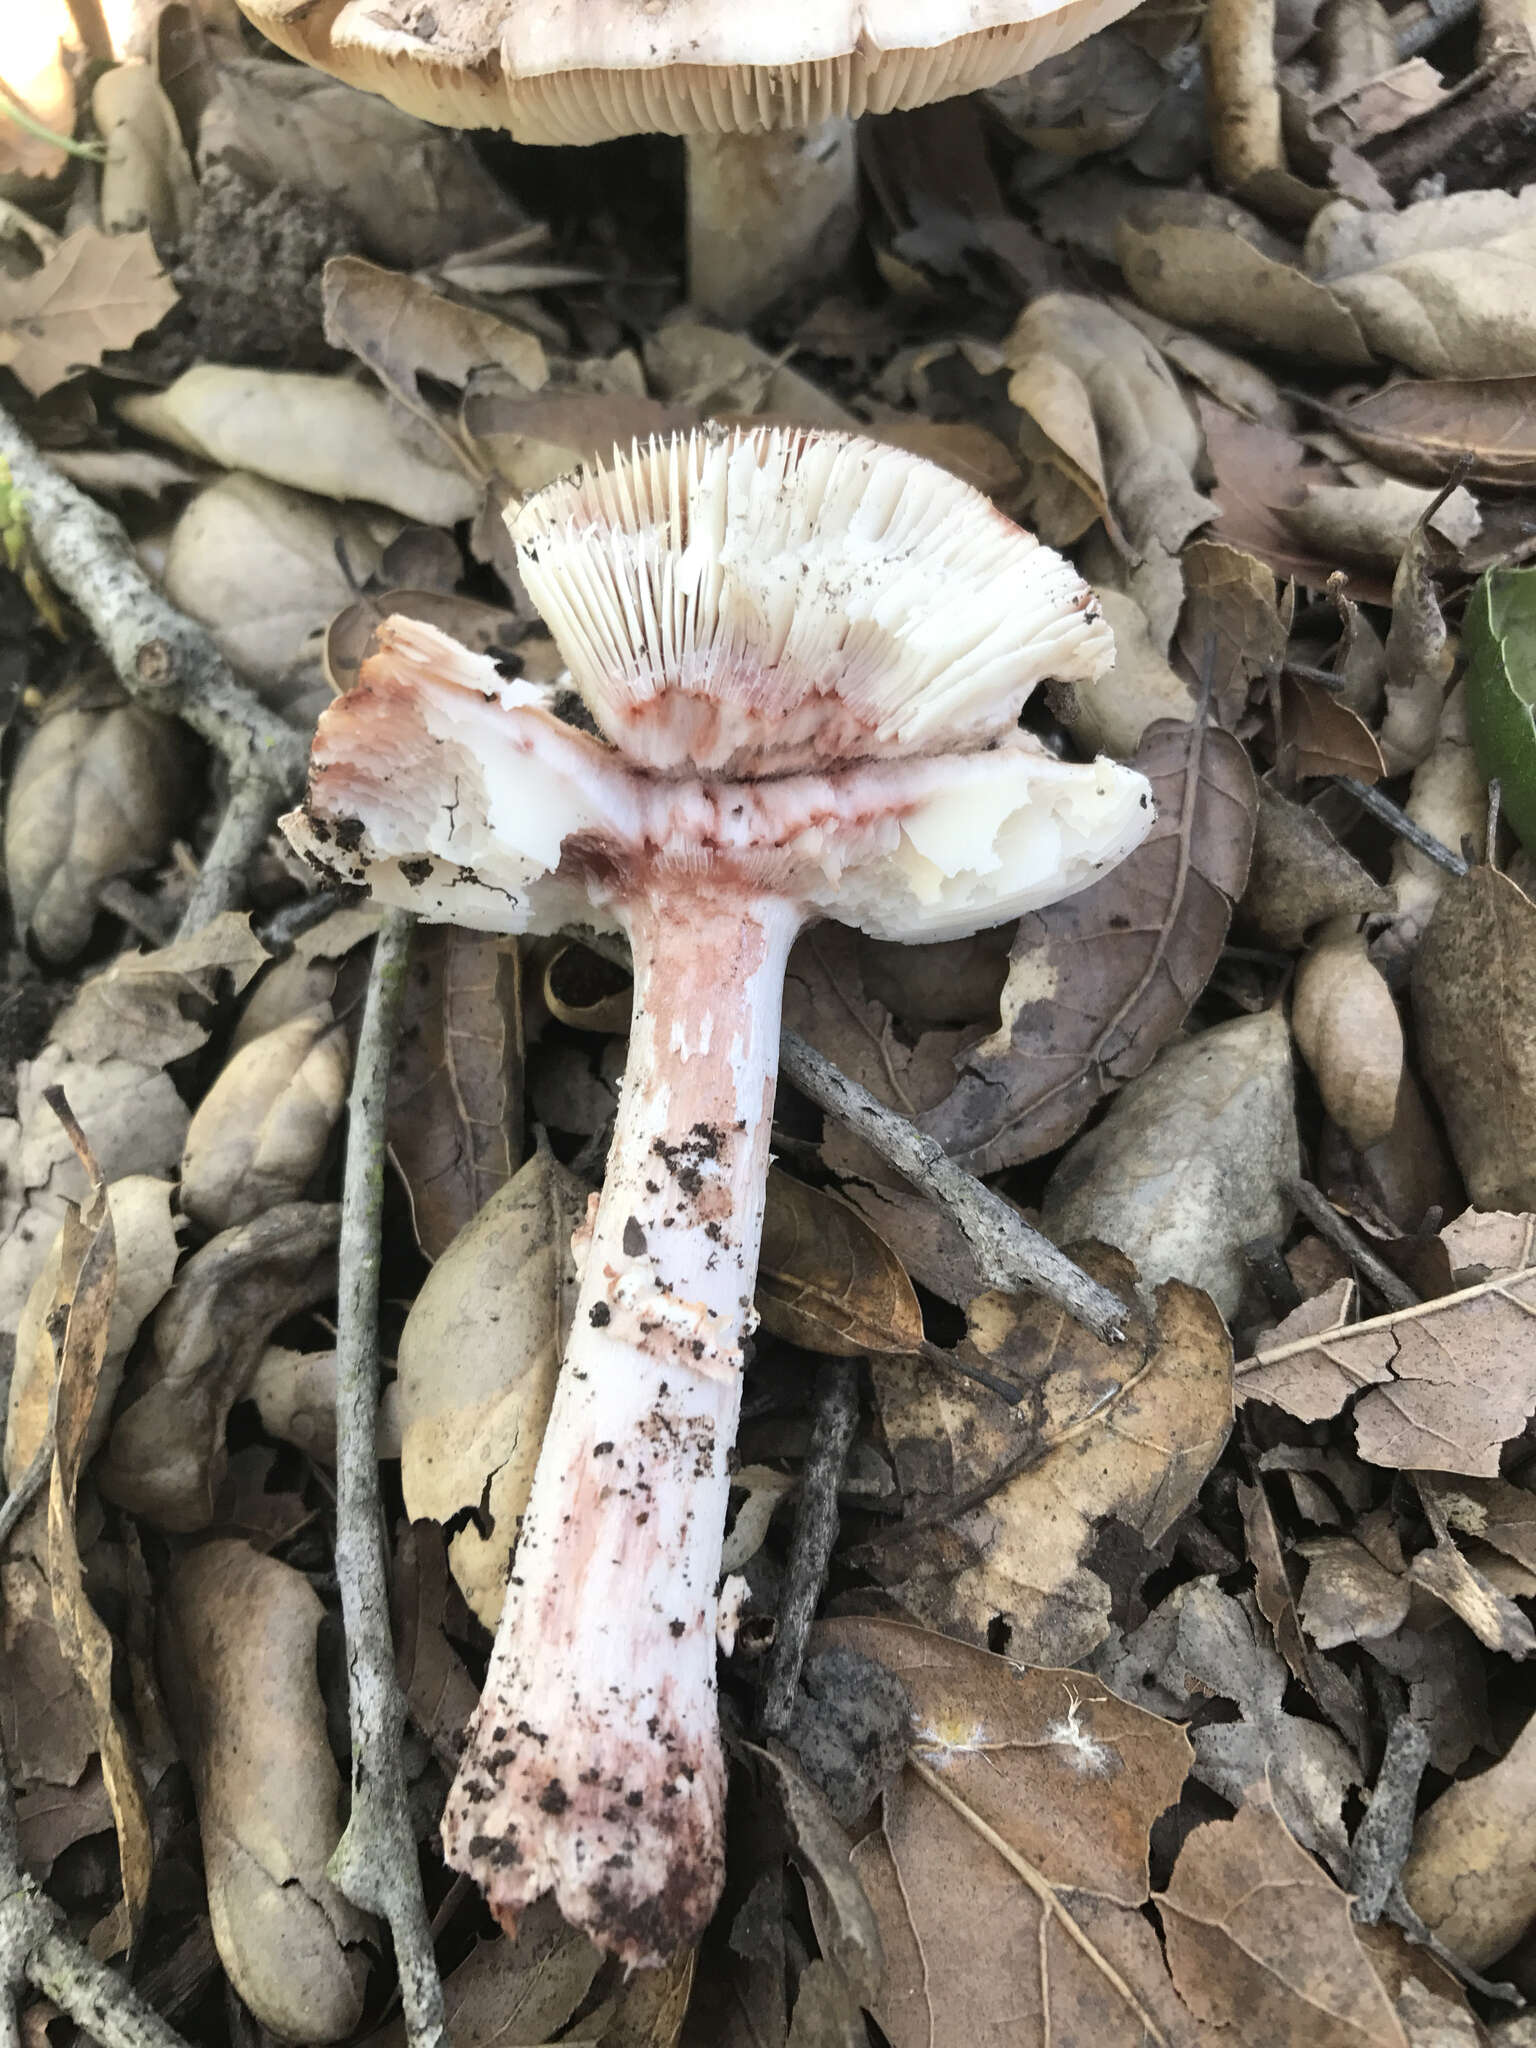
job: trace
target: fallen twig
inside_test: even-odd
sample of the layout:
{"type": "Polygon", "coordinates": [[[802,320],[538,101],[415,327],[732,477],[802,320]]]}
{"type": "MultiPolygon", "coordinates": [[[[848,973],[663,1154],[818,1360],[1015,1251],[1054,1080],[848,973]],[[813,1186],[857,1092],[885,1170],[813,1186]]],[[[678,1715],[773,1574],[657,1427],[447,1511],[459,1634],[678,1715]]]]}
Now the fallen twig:
{"type": "Polygon", "coordinates": [[[103,2048],[187,2048],[186,2042],[140,1995],[125,1978],[97,1960],[64,1930],[64,1915],[29,1878],[21,1862],[20,1837],[5,1758],[0,1749],[0,2041],[7,2048],[21,2040],[14,2008],[15,1993],[28,1985],[52,2001],[103,2048]]]}
{"type": "Polygon", "coordinates": [[[1463,876],[1469,871],[1464,860],[1421,826],[1380,791],[1350,776],[1338,776],[1333,779],[1374,817],[1432,861],[1454,875],[1463,876]]]}
{"type": "Polygon", "coordinates": [[[783,1735],[790,1725],[808,1636],[839,1529],[837,1492],[858,1417],[858,1360],[828,1357],[817,1374],[815,1419],[801,1485],[776,1636],[768,1661],[760,1718],[764,1733],[783,1735]]]}
{"type": "Polygon", "coordinates": [[[376,1432],[379,1397],[378,1319],[387,1091],[405,984],[412,920],[402,912],[385,914],[375,948],[350,1097],[339,1257],[337,1357],[336,1561],[348,1660],[352,1799],[348,1825],[328,1867],[330,1879],[355,1905],[386,1918],[393,1936],[407,2041],[411,2048],[447,2048],[445,2012],[406,1797],[401,1742],[406,1710],[396,1672],[386,1574],[376,1432]]]}
{"type": "Polygon", "coordinates": [[[1320,1190],[1305,1180],[1298,1179],[1287,1183],[1286,1192],[1319,1233],[1355,1265],[1393,1310],[1413,1308],[1420,1305],[1420,1296],[1378,1256],[1360,1232],[1334,1209],[1320,1190]]]}
{"type": "Polygon", "coordinates": [[[53,1429],[50,1425],[44,1440],[25,1471],[0,1506],[0,1554],[4,1550],[11,1536],[33,1502],[43,1490],[50,1473],[54,1449],[53,1429]]]}
{"type": "Polygon", "coordinates": [[[52,581],[71,599],[97,638],[128,694],[147,708],[179,717],[225,759],[231,789],[226,812],[182,920],[182,932],[198,929],[237,900],[245,868],[281,809],[303,786],[305,742],[240,682],[206,630],[173,607],[147,578],[118,519],[56,471],[6,412],[0,408],[0,453],[25,501],[29,536],[52,581]]]}

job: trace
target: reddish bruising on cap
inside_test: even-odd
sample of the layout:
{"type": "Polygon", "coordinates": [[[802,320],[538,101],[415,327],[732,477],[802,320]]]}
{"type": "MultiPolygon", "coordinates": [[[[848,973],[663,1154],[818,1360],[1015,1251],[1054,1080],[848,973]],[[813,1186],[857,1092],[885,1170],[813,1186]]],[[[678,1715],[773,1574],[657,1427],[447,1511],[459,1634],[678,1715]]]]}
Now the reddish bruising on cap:
{"type": "Polygon", "coordinates": [[[443,1828],[449,1863],[476,1876],[504,1927],[545,1890],[598,1941],[631,1963],[654,1964],[703,1932],[722,1886],[724,1770],[716,1729],[715,1654],[720,1556],[765,1193],[784,963],[802,914],[790,901],[739,896],[716,872],[696,889],[638,890],[624,907],[637,967],[627,1083],[601,1201],[591,1227],[574,1323],[516,1555],[508,1602],[443,1828]]]}

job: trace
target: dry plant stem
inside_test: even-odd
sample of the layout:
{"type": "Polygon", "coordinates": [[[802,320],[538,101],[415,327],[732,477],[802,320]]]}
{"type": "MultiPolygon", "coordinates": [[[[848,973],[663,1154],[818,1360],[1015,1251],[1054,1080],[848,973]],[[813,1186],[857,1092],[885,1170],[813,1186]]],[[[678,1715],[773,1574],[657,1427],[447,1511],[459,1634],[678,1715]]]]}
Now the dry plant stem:
{"type": "Polygon", "coordinates": [[[795,1033],[785,1033],[781,1053],[781,1068],[801,1093],[825,1111],[845,1122],[907,1181],[947,1211],[965,1237],[985,1286],[1008,1292],[1030,1289],[1054,1301],[1105,1342],[1123,1343],[1128,1309],[1116,1296],[1082,1270],[1041,1233],[1031,1228],[1007,1200],[948,1157],[938,1142],[876,1098],[795,1033]]]}
{"type": "Polygon", "coordinates": [[[393,1937],[407,2040],[411,2048],[446,2048],[449,2038],[407,1803],[401,1744],[406,1711],[396,1672],[384,1552],[376,1431],[379,1400],[378,1320],[387,1089],[405,985],[412,919],[394,910],[385,914],[376,942],[350,1098],[339,1256],[336,1420],[337,1570],[348,1659],[352,1803],[347,1827],[329,1865],[330,1878],[354,1904],[387,1919],[393,1937]]]}
{"type": "Polygon", "coordinates": [[[858,1419],[858,1360],[833,1358],[824,1361],[817,1375],[816,1415],[801,1485],[776,1636],[768,1662],[760,1720],[765,1734],[783,1735],[790,1725],[808,1637],[838,1533],[838,1488],[858,1419]]]}
{"type": "Polygon", "coordinates": [[[723,1883],[724,1772],[716,1700],[717,1585],[766,1188],[784,969],[802,913],[787,901],[672,885],[655,898],[639,891],[626,907],[635,963],[633,1026],[618,1119],[556,1396],[546,1429],[487,1680],[443,1825],[449,1863],[476,1875],[503,1925],[550,1890],[567,1917],[629,1963],[657,1964],[703,1932],[723,1883]]]}
{"type": "Polygon", "coordinates": [[[50,1473],[54,1450],[54,1436],[51,1425],[29,1466],[0,1506],[0,1554],[2,1554],[16,1528],[33,1502],[44,1489],[50,1473]]]}
{"type": "Polygon", "coordinates": [[[143,572],[120,521],[53,469],[11,417],[0,408],[0,453],[25,501],[30,537],[52,581],[72,600],[97,638],[128,693],[147,708],[178,717],[225,758],[230,774],[230,810],[215,839],[207,875],[195,889],[182,929],[195,929],[235,901],[244,861],[269,830],[280,808],[302,788],[306,751],[302,739],[239,681],[207,632],[167,602],[143,572]]]}
{"type": "MultiPolygon", "coordinates": [[[[843,1121],[913,1186],[949,1214],[964,1237],[985,1286],[1010,1293],[1029,1289],[1055,1302],[1105,1342],[1124,1342],[1127,1306],[1069,1259],[1045,1236],[1031,1227],[1008,1201],[948,1157],[938,1142],[854,1081],[797,1033],[784,1031],[780,1043],[780,1068],[796,1088],[819,1108],[843,1121]]],[[[600,956],[628,969],[631,956],[620,938],[580,928],[573,934],[600,956]]]]}
{"type": "Polygon", "coordinates": [[[1372,1249],[1360,1232],[1335,1210],[1318,1188],[1303,1179],[1287,1183],[1286,1192],[1319,1233],[1356,1266],[1394,1311],[1420,1306],[1420,1298],[1372,1249]]]}
{"type": "Polygon", "coordinates": [[[102,2048],[188,2048],[186,2043],[121,1975],[99,1962],[63,1930],[63,1914],[28,1877],[21,1862],[19,1833],[4,1754],[0,1751],[0,2045],[19,2041],[13,1995],[26,1984],[48,1997],[102,2048]]]}
{"type": "Polygon", "coordinates": [[[1429,1759],[1430,1741],[1424,1726],[1405,1712],[1392,1723],[1369,1806],[1353,1838],[1347,1888],[1353,1896],[1352,1916],[1363,1923],[1376,1924],[1386,1909],[1410,1851],[1420,1783],[1429,1759]]]}
{"type": "Polygon", "coordinates": [[[1263,173],[1285,170],[1274,48],[1275,0],[1209,0],[1204,33],[1213,148],[1218,176],[1226,186],[1238,190],[1263,173]]]}
{"type": "Polygon", "coordinates": [[[1463,877],[1468,871],[1467,863],[1378,790],[1351,777],[1339,776],[1334,779],[1337,785],[1347,791],[1367,811],[1426,857],[1454,875],[1463,877]]]}

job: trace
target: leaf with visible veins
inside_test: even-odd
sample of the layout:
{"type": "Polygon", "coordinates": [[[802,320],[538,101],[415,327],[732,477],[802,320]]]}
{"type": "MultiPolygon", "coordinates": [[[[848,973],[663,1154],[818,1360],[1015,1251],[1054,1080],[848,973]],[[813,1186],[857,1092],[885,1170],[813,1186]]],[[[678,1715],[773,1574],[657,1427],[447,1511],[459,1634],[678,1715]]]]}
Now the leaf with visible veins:
{"type": "Polygon", "coordinates": [[[20,280],[0,279],[0,358],[35,397],[43,394],[82,369],[98,366],[107,351],[126,348],[178,304],[178,294],[164,271],[147,230],[112,236],[86,225],[67,238],[40,268],[20,280]]]}

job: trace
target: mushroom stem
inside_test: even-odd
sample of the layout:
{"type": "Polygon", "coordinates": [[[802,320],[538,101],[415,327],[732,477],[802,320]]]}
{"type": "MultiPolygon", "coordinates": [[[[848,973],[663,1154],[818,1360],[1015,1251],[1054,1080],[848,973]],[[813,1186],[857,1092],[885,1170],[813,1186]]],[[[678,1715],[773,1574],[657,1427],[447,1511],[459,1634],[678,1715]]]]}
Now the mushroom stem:
{"type": "Polygon", "coordinates": [[[793,129],[688,136],[688,256],[690,297],[703,310],[738,324],[746,323],[798,285],[835,280],[852,247],[857,228],[857,158],[854,121],[839,114],[808,131],[793,129]]]}
{"type": "Polygon", "coordinates": [[[622,1100],[571,1332],[486,1681],[442,1827],[448,1863],[476,1877],[503,1926],[548,1890],[571,1921],[632,1964],[655,1965],[703,1932],[722,1888],[724,1779],[715,1690],[717,1583],[764,1206],[785,964],[803,915],[797,903],[687,878],[617,905],[635,952],[633,1025],[622,1100]]]}

